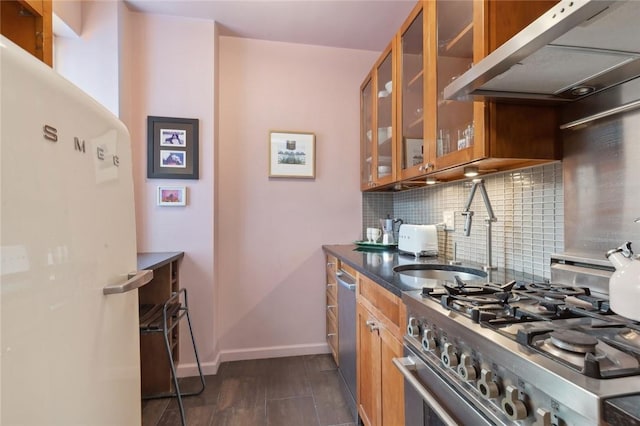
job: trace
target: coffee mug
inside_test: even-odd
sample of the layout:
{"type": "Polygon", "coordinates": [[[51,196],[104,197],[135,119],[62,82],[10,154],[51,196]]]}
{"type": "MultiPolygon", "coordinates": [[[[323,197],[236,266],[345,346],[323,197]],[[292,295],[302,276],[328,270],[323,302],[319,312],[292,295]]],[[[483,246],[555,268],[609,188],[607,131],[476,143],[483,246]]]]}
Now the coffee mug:
{"type": "Polygon", "coordinates": [[[381,236],[382,234],[381,229],[377,228],[367,228],[369,233],[369,229],[371,229],[371,236],[372,242],[377,242],[381,236]]]}

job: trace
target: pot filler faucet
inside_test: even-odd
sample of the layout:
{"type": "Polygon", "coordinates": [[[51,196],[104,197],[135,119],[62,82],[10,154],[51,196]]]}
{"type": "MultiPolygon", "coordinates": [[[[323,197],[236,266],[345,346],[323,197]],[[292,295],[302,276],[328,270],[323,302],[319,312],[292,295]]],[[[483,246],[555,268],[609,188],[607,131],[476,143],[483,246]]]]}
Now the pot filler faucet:
{"type": "Polygon", "coordinates": [[[472,220],[474,212],[470,210],[476,191],[479,187],[488,215],[488,216],[485,220],[487,230],[486,241],[486,265],[483,267],[484,271],[498,269],[492,265],[492,222],[496,222],[497,220],[492,208],[484,183],[483,179],[473,179],[471,190],[462,215],[466,217],[464,228],[464,235],[468,237],[470,235],[472,220]]]}

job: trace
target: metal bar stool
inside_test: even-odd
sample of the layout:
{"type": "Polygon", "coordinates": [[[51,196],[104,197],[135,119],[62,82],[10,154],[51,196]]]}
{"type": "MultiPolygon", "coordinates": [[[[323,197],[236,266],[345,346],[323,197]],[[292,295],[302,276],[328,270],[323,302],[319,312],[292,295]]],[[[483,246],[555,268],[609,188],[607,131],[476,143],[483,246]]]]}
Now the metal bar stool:
{"type": "Polygon", "coordinates": [[[186,289],[182,288],[171,296],[162,306],[162,310],[159,309],[160,305],[157,305],[146,313],[140,320],[141,326],[141,333],[146,333],[163,332],[165,345],[166,350],[171,370],[175,392],[168,392],[142,396],[143,399],[155,399],[171,397],[177,397],[181,418],[182,425],[186,426],[186,421],[182,397],[198,395],[204,391],[206,385],[199,358],[190,320],[186,289]],[[180,391],[178,379],[170,341],[171,331],[180,324],[180,320],[184,317],[186,317],[200,379],[201,386],[199,390],[186,393],[180,391]],[[180,297],[182,293],[182,302],[180,297]]]}

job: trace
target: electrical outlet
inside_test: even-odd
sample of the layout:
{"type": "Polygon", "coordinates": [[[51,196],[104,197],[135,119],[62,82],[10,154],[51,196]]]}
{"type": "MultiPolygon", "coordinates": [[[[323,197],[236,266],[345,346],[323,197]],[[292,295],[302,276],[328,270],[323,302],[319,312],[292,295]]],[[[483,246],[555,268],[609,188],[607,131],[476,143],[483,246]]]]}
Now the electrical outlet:
{"type": "Polygon", "coordinates": [[[454,231],[455,229],[455,212],[452,210],[448,210],[443,212],[443,221],[445,224],[445,231],[454,231]]]}

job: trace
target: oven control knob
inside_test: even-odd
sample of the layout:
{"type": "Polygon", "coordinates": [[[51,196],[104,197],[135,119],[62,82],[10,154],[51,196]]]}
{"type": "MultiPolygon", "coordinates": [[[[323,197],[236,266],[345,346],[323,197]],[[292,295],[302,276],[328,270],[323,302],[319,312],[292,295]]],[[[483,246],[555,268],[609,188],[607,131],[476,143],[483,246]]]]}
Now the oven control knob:
{"type": "Polygon", "coordinates": [[[423,332],[422,342],[422,346],[425,351],[431,351],[436,349],[435,334],[435,332],[431,329],[424,329],[423,332]]]}
{"type": "Polygon", "coordinates": [[[504,412],[508,417],[509,419],[514,421],[523,419],[527,417],[527,409],[525,405],[522,401],[518,399],[518,388],[511,386],[507,386],[505,391],[506,395],[501,404],[504,412]]]}
{"type": "Polygon", "coordinates": [[[460,360],[460,364],[457,369],[459,375],[463,380],[468,381],[474,381],[476,378],[476,372],[471,356],[467,354],[462,354],[460,360]]]}
{"type": "Polygon", "coordinates": [[[417,338],[418,338],[420,333],[419,330],[419,324],[418,320],[414,317],[410,317],[408,321],[407,330],[407,334],[412,337],[417,338]]]}
{"type": "Polygon", "coordinates": [[[455,368],[458,364],[458,360],[456,352],[454,347],[452,343],[444,343],[443,351],[441,355],[441,359],[445,366],[451,368],[455,368]]]}
{"type": "Polygon", "coordinates": [[[540,408],[539,407],[536,411],[535,416],[536,420],[533,424],[533,426],[550,426],[552,425],[551,420],[551,413],[547,410],[540,408]]]}
{"type": "Polygon", "coordinates": [[[488,399],[492,399],[498,397],[499,393],[499,389],[497,385],[493,380],[493,374],[490,370],[482,369],[481,372],[481,377],[477,384],[477,389],[484,397],[488,399]]]}

